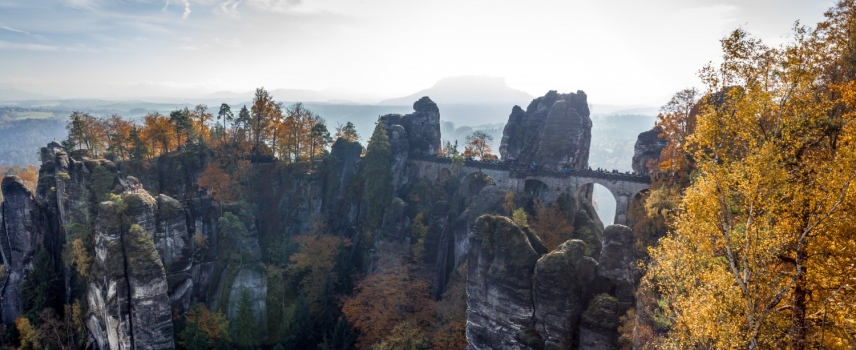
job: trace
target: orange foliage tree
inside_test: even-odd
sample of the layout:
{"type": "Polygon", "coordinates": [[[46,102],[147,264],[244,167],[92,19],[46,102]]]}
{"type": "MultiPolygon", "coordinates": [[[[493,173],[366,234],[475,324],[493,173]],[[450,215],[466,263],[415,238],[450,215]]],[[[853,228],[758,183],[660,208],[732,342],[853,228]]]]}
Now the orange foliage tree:
{"type": "Polygon", "coordinates": [[[408,265],[389,266],[383,270],[368,276],[357,284],[354,295],[344,301],[343,311],[350,323],[359,330],[358,347],[366,348],[381,341],[390,334],[395,327],[404,322],[410,322],[421,328],[425,328],[434,322],[434,303],[429,294],[430,287],[428,282],[413,275],[408,265]]]}

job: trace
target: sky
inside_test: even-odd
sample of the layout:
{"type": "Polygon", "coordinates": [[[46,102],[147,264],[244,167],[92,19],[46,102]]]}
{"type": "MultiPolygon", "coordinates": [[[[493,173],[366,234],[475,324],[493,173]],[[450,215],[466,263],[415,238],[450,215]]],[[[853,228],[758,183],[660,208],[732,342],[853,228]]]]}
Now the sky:
{"type": "Polygon", "coordinates": [[[823,12],[835,3],[830,0],[525,0],[56,0],[0,0],[0,88],[12,88],[66,98],[141,98],[151,96],[200,96],[219,91],[247,92],[257,87],[323,90],[339,94],[345,99],[368,101],[403,96],[428,87],[444,77],[472,75],[503,77],[508,85],[537,97],[553,89],[561,92],[586,91],[590,103],[618,105],[660,105],[681,88],[700,85],[696,71],[720,56],[719,39],[741,27],[770,44],[785,42],[796,20],[811,27],[823,19],[823,12]]]}

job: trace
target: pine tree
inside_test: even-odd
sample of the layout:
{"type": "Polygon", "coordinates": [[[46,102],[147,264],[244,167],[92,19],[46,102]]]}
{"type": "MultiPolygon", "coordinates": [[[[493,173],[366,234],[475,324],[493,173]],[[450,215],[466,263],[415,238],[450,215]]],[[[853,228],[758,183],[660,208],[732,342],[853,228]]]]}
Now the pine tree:
{"type": "Polygon", "coordinates": [[[54,307],[62,305],[61,301],[62,291],[62,282],[55,266],[53,259],[46,249],[42,248],[36,255],[36,260],[33,268],[22,287],[21,295],[23,303],[23,315],[28,319],[33,321],[38,320],[38,313],[43,309],[49,307],[54,307]]]}
{"type": "Polygon", "coordinates": [[[393,196],[391,163],[392,157],[390,145],[387,135],[382,123],[378,122],[367,147],[365,171],[364,175],[365,181],[365,192],[368,204],[367,223],[369,228],[376,228],[380,226],[386,208],[391,201],[393,196]]]}
{"type": "Polygon", "coordinates": [[[135,126],[134,126],[129,133],[129,137],[131,145],[131,149],[129,150],[130,158],[137,160],[144,159],[148,154],[148,150],[145,143],[142,139],[140,134],[140,130],[135,126]]]}
{"type": "Polygon", "coordinates": [[[208,350],[208,340],[206,334],[199,327],[198,320],[188,320],[184,329],[180,335],[183,340],[183,346],[188,350],[208,350]]]}
{"type": "Polygon", "coordinates": [[[233,330],[233,341],[237,348],[241,350],[253,350],[256,344],[256,327],[257,325],[254,313],[252,307],[252,301],[248,290],[244,289],[241,293],[240,300],[239,300],[235,326],[233,330]]]}
{"type": "Polygon", "coordinates": [[[290,350],[309,349],[315,346],[313,340],[314,334],[312,317],[305,299],[301,294],[296,300],[290,315],[288,324],[287,339],[284,344],[285,348],[290,350]]]}

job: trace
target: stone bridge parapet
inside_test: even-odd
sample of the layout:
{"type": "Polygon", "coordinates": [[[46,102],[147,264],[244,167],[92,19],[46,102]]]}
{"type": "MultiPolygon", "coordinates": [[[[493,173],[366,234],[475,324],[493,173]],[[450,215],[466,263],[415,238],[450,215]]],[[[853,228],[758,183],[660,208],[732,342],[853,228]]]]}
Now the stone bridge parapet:
{"type": "Polygon", "coordinates": [[[578,192],[583,186],[591,184],[599,184],[608,189],[615,199],[616,203],[616,209],[614,223],[619,224],[627,224],[626,216],[632,200],[636,194],[647,189],[650,183],[650,177],[646,175],[612,172],[585,170],[551,171],[529,171],[524,167],[512,168],[508,163],[500,162],[465,161],[460,167],[453,167],[451,158],[442,157],[410,155],[408,162],[411,168],[415,170],[419,177],[432,181],[450,175],[458,175],[464,183],[471,179],[473,174],[481,173],[490,177],[498,187],[521,193],[528,193],[539,196],[546,202],[555,201],[561,194],[568,194],[577,199],[578,192]]]}

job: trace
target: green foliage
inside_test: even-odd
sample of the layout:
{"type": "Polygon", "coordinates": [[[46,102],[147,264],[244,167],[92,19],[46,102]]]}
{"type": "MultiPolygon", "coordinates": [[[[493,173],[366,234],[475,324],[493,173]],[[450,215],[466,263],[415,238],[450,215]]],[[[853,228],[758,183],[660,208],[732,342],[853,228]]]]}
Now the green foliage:
{"type": "Polygon", "coordinates": [[[171,112],[169,117],[172,125],[178,138],[178,143],[181,144],[181,135],[185,136],[184,140],[189,143],[195,135],[195,132],[191,117],[191,111],[186,107],[182,110],[175,110],[171,112]]]}
{"type": "Polygon", "coordinates": [[[389,336],[379,343],[372,346],[371,350],[422,350],[429,349],[431,345],[429,338],[418,326],[408,322],[405,322],[398,325],[394,328],[389,336]]]}
{"type": "Polygon", "coordinates": [[[38,320],[38,314],[45,308],[62,306],[63,285],[63,281],[60,274],[60,270],[56,268],[54,261],[47,249],[41,248],[37,253],[33,269],[29,274],[22,287],[21,296],[23,303],[22,313],[28,319],[34,321],[38,320]]]}
{"type": "Polygon", "coordinates": [[[91,188],[97,202],[108,200],[107,196],[113,189],[115,185],[115,178],[114,174],[107,170],[104,166],[98,165],[93,170],[91,176],[92,181],[91,188]]]}
{"type": "Polygon", "coordinates": [[[424,223],[424,212],[419,212],[416,216],[411,224],[411,230],[412,242],[415,242],[411,245],[411,249],[413,256],[414,261],[422,261],[422,258],[424,251],[425,236],[427,232],[428,227],[424,223]]]}
{"type": "Polygon", "coordinates": [[[377,123],[373,134],[368,144],[365,160],[364,176],[365,182],[365,196],[368,204],[367,225],[370,228],[376,228],[381,225],[384,213],[393,196],[391,163],[392,159],[390,144],[382,123],[377,123]]]}
{"type": "Polygon", "coordinates": [[[514,210],[513,214],[513,218],[512,218],[515,224],[520,227],[528,227],[528,218],[527,214],[523,208],[518,208],[514,210]]]}
{"type": "Polygon", "coordinates": [[[225,257],[227,260],[239,263],[243,261],[243,256],[246,252],[246,248],[242,243],[243,239],[249,234],[249,231],[241,218],[231,212],[224,212],[222,216],[218,219],[219,231],[222,238],[225,238],[231,249],[231,251],[225,250],[221,253],[221,257],[225,257]]]}
{"type": "Polygon", "coordinates": [[[140,130],[135,126],[130,130],[129,137],[131,143],[130,154],[130,158],[134,160],[139,160],[143,159],[147,157],[149,153],[148,149],[140,134],[140,130]]]}
{"type": "Polygon", "coordinates": [[[256,328],[257,324],[252,307],[252,301],[248,290],[244,289],[241,293],[236,316],[232,337],[234,343],[239,350],[251,350],[255,348],[256,344],[256,328]]]}
{"type": "Polygon", "coordinates": [[[313,341],[314,335],[312,316],[310,312],[306,300],[302,295],[297,297],[290,313],[286,331],[287,337],[283,342],[283,346],[287,349],[291,350],[308,349],[312,348],[316,345],[313,341]]]}

